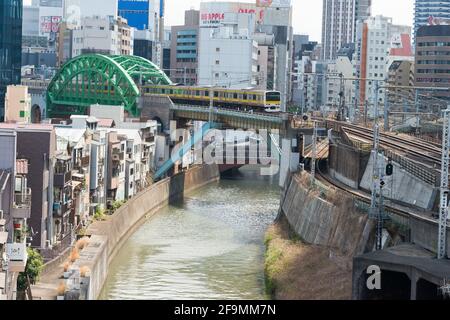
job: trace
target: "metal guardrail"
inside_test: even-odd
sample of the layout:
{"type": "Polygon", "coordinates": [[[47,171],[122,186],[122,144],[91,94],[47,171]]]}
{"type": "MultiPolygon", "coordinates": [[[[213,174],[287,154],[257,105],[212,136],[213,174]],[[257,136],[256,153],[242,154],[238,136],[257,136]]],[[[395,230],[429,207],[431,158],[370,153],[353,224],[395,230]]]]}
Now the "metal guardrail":
{"type": "Polygon", "coordinates": [[[395,153],[390,150],[386,149],[385,152],[385,156],[391,159],[396,162],[406,171],[426,183],[435,187],[439,187],[440,183],[440,178],[438,172],[433,172],[429,169],[413,161],[399,155],[395,153]]]}
{"type": "MultiPolygon", "coordinates": [[[[273,122],[279,124],[280,124],[284,121],[280,118],[282,117],[268,115],[268,114],[253,112],[254,113],[236,111],[219,108],[214,108],[213,114],[227,116],[243,118],[260,121],[260,120],[273,122]]],[[[201,113],[209,113],[209,108],[205,107],[188,105],[176,105],[175,104],[171,105],[171,110],[186,111],[201,113]]]]}

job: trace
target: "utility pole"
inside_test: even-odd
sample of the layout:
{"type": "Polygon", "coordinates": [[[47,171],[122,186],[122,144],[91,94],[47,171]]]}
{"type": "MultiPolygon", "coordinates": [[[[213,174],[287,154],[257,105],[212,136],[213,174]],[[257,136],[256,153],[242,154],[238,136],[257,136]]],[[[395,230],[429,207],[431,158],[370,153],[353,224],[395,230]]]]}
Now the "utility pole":
{"type": "Polygon", "coordinates": [[[385,88],[385,92],[384,111],[384,131],[387,132],[390,130],[389,125],[389,108],[388,94],[388,90],[389,89],[385,88]]]}
{"type": "Polygon", "coordinates": [[[377,223],[376,234],[376,250],[382,250],[382,246],[384,221],[384,203],[383,188],[384,184],[383,174],[381,168],[383,164],[378,161],[379,147],[379,131],[380,129],[378,124],[375,124],[374,131],[374,147],[372,152],[373,156],[373,182],[371,198],[371,204],[369,216],[372,219],[376,219],[377,223]]]}
{"type": "Polygon", "coordinates": [[[345,107],[345,95],[344,91],[345,86],[342,72],[339,76],[340,78],[340,91],[339,95],[340,99],[339,104],[339,121],[345,121],[346,116],[345,107]]]}
{"type": "Polygon", "coordinates": [[[314,186],[315,184],[316,161],[317,157],[317,121],[314,121],[313,137],[312,146],[311,173],[311,185],[314,186]]]}
{"type": "Polygon", "coordinates": [[[364,106],[364,124],[366,128],[367,126],[368,111],[369,103],[366,99],[364,106]]]}
{"type": "Polygon", "coordinates": [[[383,219],[383,201],[382,186],[384,182],[382,180],[380,167],[378,159],[379,149],[380,127],[379,129],[378,118],[379,114],[378,109],[378,97],[379,85],[376,81],[375,88],[376,91],[374,97],[374,115],[375,113],[374,122],[374,141],[372,153],[373,159],[372,178],[373,180],[371,198],[371,205],[369,213],[369,218],[377,220],[376,243],[376,250],[382,250],[382,241],[383,219]]]}
{"type": "Polygon", "coordinates": [[[419,89],[416,89],[415,92],[415,98],[416,116],[416,132],[418,135],[419,131],[420,122],[419,109],[419,89]]]}
{"type": "Polygon", "coordinates": [[[448,207],[449,179],[450,147],[450,104],[444,112],[443,134],[442,139],[442,149],[441,172],[440,202],[439,219],[438,251],[438,259],[445,259],[447,256],[447,235],[446,237],[447,229],[448,207]]]}
{"type": "Polygon", "coordinates": [[[211,87],[209,93],[210,98],[209,115],[208,120],[209,118],[209,122],[211,125],[213,121],[213,117],[214,101],[214,95],[213,84],[214,80],[213,79],[214,75],[214,71],[212,69],[211,80],[211,87]]]}
{"type": "Polygon", "coordinates": [[[379,116],[379,112],[378,108],[379,102],[379,83],[378,81],[374,81],[375,83],[375,88],[374,101],[375,99],[374,108],[374,112],[375,124],[378,124],[379,116]]]}

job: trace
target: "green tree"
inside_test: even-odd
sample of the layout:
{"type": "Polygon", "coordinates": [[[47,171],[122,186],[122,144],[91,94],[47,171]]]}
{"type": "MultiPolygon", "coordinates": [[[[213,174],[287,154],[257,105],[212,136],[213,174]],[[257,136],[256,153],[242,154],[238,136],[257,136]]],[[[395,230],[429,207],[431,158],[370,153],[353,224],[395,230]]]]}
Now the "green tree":
{"type": "Polygon", "coordinates": [[[19,274],[17,282],[17,291],[26,291],[28,284],[27,279],[27,275],[30,280],[30,284],[35,284],[39,279],[39,277],[42,271],[44,266],[44,262],[42,257],[38,251],[27,247],[28,258],[25,270],[25,272],[19,274]]]}

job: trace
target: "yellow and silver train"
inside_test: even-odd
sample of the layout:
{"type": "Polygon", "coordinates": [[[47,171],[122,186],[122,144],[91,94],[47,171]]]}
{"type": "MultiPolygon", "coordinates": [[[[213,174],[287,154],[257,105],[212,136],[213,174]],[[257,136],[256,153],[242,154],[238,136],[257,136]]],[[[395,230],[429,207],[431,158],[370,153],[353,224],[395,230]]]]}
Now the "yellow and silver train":
{"type": "Polygon", "coordinates": [[[169,96],[174,103],[181,104],[194,105],[209,106],[210,102],[210,93],[213,89],[213,96],[214,106],[223,108],[241,110],[272,113],[279,113],[281,110],[281,93],[277,91],[251,90],[246,90],[219,88],[203,87],[177,86],[147,85],[142,87],[143,94],[162,95],[169,96]]]}

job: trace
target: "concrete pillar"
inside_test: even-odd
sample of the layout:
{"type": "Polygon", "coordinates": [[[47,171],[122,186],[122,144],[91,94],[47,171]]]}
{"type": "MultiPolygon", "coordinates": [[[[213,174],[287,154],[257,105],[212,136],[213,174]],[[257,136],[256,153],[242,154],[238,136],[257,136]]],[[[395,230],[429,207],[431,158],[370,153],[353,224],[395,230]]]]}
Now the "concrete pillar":
{"type": "Polygon", "coordinates": [[[410,278],[411,284],[411,295],[410,300],[417,300],[417,284],[419,280],[419,277],[417,271],[413,269],[414,270],[411,270],[410,278]]]}
{"type": "Polygon", "coordinates": [[[365,279],[364,274],[367,268],[365,264],[356,258],[353,259],[352,278],[352,300],[362,300],[364,297],[364,290],[366,290],[366,283],[365,279]]]}

